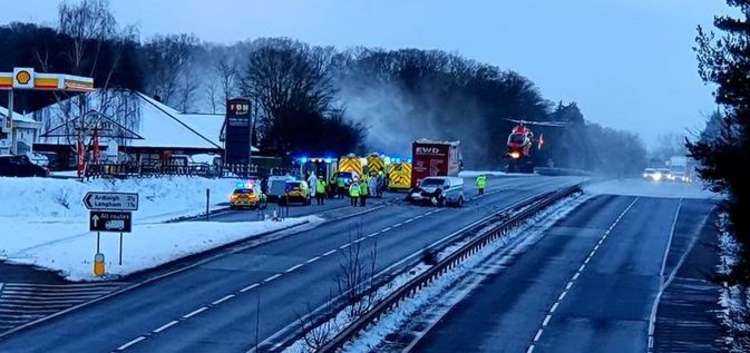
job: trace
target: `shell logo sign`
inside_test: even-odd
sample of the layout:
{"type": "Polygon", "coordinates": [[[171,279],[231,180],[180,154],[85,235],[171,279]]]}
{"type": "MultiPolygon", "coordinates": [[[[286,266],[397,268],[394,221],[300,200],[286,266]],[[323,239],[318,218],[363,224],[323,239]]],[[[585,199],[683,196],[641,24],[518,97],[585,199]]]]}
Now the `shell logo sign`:
{"type": "Polygon", "coordinates": [[[13,77],[13,88],[24,89],[34,89],[34,68],[14,68],[13,77]]]}

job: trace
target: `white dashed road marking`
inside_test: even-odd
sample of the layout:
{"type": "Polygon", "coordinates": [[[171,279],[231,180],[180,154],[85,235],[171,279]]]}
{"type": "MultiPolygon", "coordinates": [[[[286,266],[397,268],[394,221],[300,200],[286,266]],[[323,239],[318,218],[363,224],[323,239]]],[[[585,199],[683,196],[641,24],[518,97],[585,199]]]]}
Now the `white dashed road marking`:
{"type": "Polygon", "coordinates": [[[282,274],[276,274],[264,279],[264,282],[270,282],[282,276],[282,274]]]}
{"type": "Polygon", "coordinates": [[[177,324],[179,322],[175,320],[173,320],[166,324],[152,331],[155,333],[159,333],[177,324]]]}
{"type": "Polygon", "coordinates": [[[285,272],[288,273],[292,272],[302,267],[303,265],[304,264],[299,264],[297,265],[296,265],[286,270],[285,272]]]}
{"type": "Polygon", "coordinates": [[[230,299],[236,296],[234,295],[236,294],[230,294],[226,296],[211,303],[213,305],[217,305],[230,299]]]}
{"type": "Polygon", "coordinates": [[[144,336],[140,336],[124,344],[117,348],[118,351],[122,351],[132,346],[133,345],[138,343],[146,339],[144,336]]]}
{"type": "Polygon", "coordinates": [[[209,307],[204,306],[200,308],[195,310],[194,311],[183,316],[184,319],[187,319],[194,316],[199,314],[209,309],[207,308],[209,307]]]}
{"type": "Polygon", "coordinates": [[[308,264],[312,263],[320,259],[322,257],[318,256],[315,256],[317,257],[314,257],[306,261],[307,265],[308,264]]]}
{"type": "Polygon", "coordinates": [[[258,283],[254,283],[240,290],[240,292],[244,293],[257,287],[261,285],[258,283]]]}

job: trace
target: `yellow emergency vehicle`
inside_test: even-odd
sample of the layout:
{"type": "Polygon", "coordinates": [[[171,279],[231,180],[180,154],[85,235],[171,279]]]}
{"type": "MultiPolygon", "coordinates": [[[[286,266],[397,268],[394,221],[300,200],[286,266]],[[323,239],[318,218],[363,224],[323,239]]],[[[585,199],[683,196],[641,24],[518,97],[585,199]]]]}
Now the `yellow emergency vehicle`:
{"type": "Polygon", "coordinates": [[[395,191],[403,191],[411,189],[411,183],[412,167],[411,163],[406,162],[402,161],[402,162],[390,164],[388,170],[388,189],[395,191]]]}

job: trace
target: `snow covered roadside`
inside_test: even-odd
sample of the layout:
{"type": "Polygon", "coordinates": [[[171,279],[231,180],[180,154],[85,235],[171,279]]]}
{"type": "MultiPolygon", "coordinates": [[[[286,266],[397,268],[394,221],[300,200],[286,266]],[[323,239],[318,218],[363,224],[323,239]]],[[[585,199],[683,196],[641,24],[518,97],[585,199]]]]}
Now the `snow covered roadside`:
{"type": "MultiPolygon", "coordinates": [[[[739,285],[730,285],[725,282],[721,288],[719,303],[723,310],[718,314],[725,332],[724,342],[731,353],[750,352],[750,325],[747,321],[750,316],[750,288],[739,285]]],[[[720,261],[717,272],[722,275],[729,275],[732,267],[737,263],[740,250],[740,246],[730,233],[726,231],[728,219],[726,212],[719,215],[718,226],[720,230],[719,237],[719,247],[720,261]]]]}
{"type": "Polygon", "coordinates": [[[669,198],[691,198],[720,199],[724,196],[703,189],[701,183],[691,183],[691,184],[667,182],[652,182],[637,178],[630,179],[613,179],[590,183],[584,186],[584,191],[588,193],[597,194],[606,194],[632,196],[658,197],[669,198]]]}
{"type": "MultiPolygon", "coordinates": [[[[88,213],[81,201],[85,194],[90,191],[134,192],[139,194],[139,210],[133,213],[135,223],[144,222],[159,222],[186,215],[198,215],[205,211],[206,189],[210,190],[212,208],[228,201],[227,197],[238,181],[234,179],[211,179],[199,177],[135,178],[123,180],[96,179],[84,182],[71,179],[37,178],[12,178],[0,177],[0,218],[13,218],[20,222],[34,221],[79,222],[85,227],[88,213]]],[[[0,227],[5,223],[0,219],[0,227]]]]}
{"type": "MultiPolygon", "coordinates": [[[[119,234],[103,233],[101,237],[101,251],[105,256],[106,270],[110,278],[127,274],[155,267],[170,261],[264,233],[304,223],[315,223],[323,220],[316,216],[289,218],[281,222],[267,221],[232,223],[210,222],[189,222],[133,225],[133,233],[124,235],[123,250],[123,266],[118,265],[119,234]]],[[[89,232],[76,231],[77,225],[58,223],[49,223],[11,227],[9,234],[25,234],[16,241],[7,242],[7,235],[0,246],[0,258],[13,263],[34,265],[61,272],[67,279],[76,281],[97,279],[93,276],[93,258],[96,251],[96,235],[89,232]]]]}
{"type": "Polygon", "coordinates": [[[248,222],[234,223],[204,222],[159,223],[179,216],[198,215],[205,211],[205,189],[211,190],[211,206],[216,209],[225,201],[238,180],[177,177],[118,180],[95,180],[84,182],[68,179],[28,178],[0,178],[0,260],[16,263],[34,265],[61,272],[68,280],[93,280],[93,258],[96,251],[96,235],[88,231],[88,212],[80,201],[87,191],[137,192],[140,196],[140,209],[133,213],[133,232],[124,236],[124,261],[122,266],[118,265],[119,234],[102,233],[101,252],[105,255],[106,269],[111,276],[119,276],[154,267],[166,262],[260,234],[307,222],[317,222],[321,219],[313,216],[286,220],[282,222],[264,221],[252,222],[256,217],[254,213],[248,213],[248,222]]]}
{"type": "MultiPolygon", "coordinates": [[[[409,336],[406,332],[417,327],[428,327],[432,320],[437,321],[454,305],[467,295],[488,276],[505,268],[510,258],[537,242],[543,235],[543,231],[587,200],[588,196],[579,195],[564,199],[554,206],[533,217],[527,222],[508,233],[502,240],[498,240],[483,248],[468,259],[425,287],[409,300],[403,301],[394,310],[379,318],[377,322],[359,334],[357,338],[343,347],[340,351],[352,353],[380,352],[401,352],[401,347],[389,347],[387,336],[397,333],[409,336]],[[523,234],[523,238],[518,237],[523,234]]],[[[349,310],[344,309],[331,319],[314,330],[313,336],[327,335],[331,339],[358,318],[349,316],[349,310]]],[[[423,262],[376,290],[376,302],[380,301],[415,277],[429,269],[423,262]]],[[[283,351],[285,353],[312,353],[317,349],[308,343],[315,340],[302,338],[283,351]]],[[[449,246],[440,252],[436,257],[443,259],[472,239],[466,239],[449,246]]]]}

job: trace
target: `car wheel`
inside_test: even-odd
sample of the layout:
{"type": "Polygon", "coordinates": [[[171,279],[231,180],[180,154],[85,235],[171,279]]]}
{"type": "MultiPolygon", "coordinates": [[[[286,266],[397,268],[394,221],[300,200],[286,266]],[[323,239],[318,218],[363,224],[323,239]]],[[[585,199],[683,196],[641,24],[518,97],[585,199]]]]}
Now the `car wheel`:
{"type": "Polygon", "coordinates": [[[456,207],[460,208],[463,207],[464,203],[464,200],[462,196],[460,196],[456,204],[456,207]]]}

